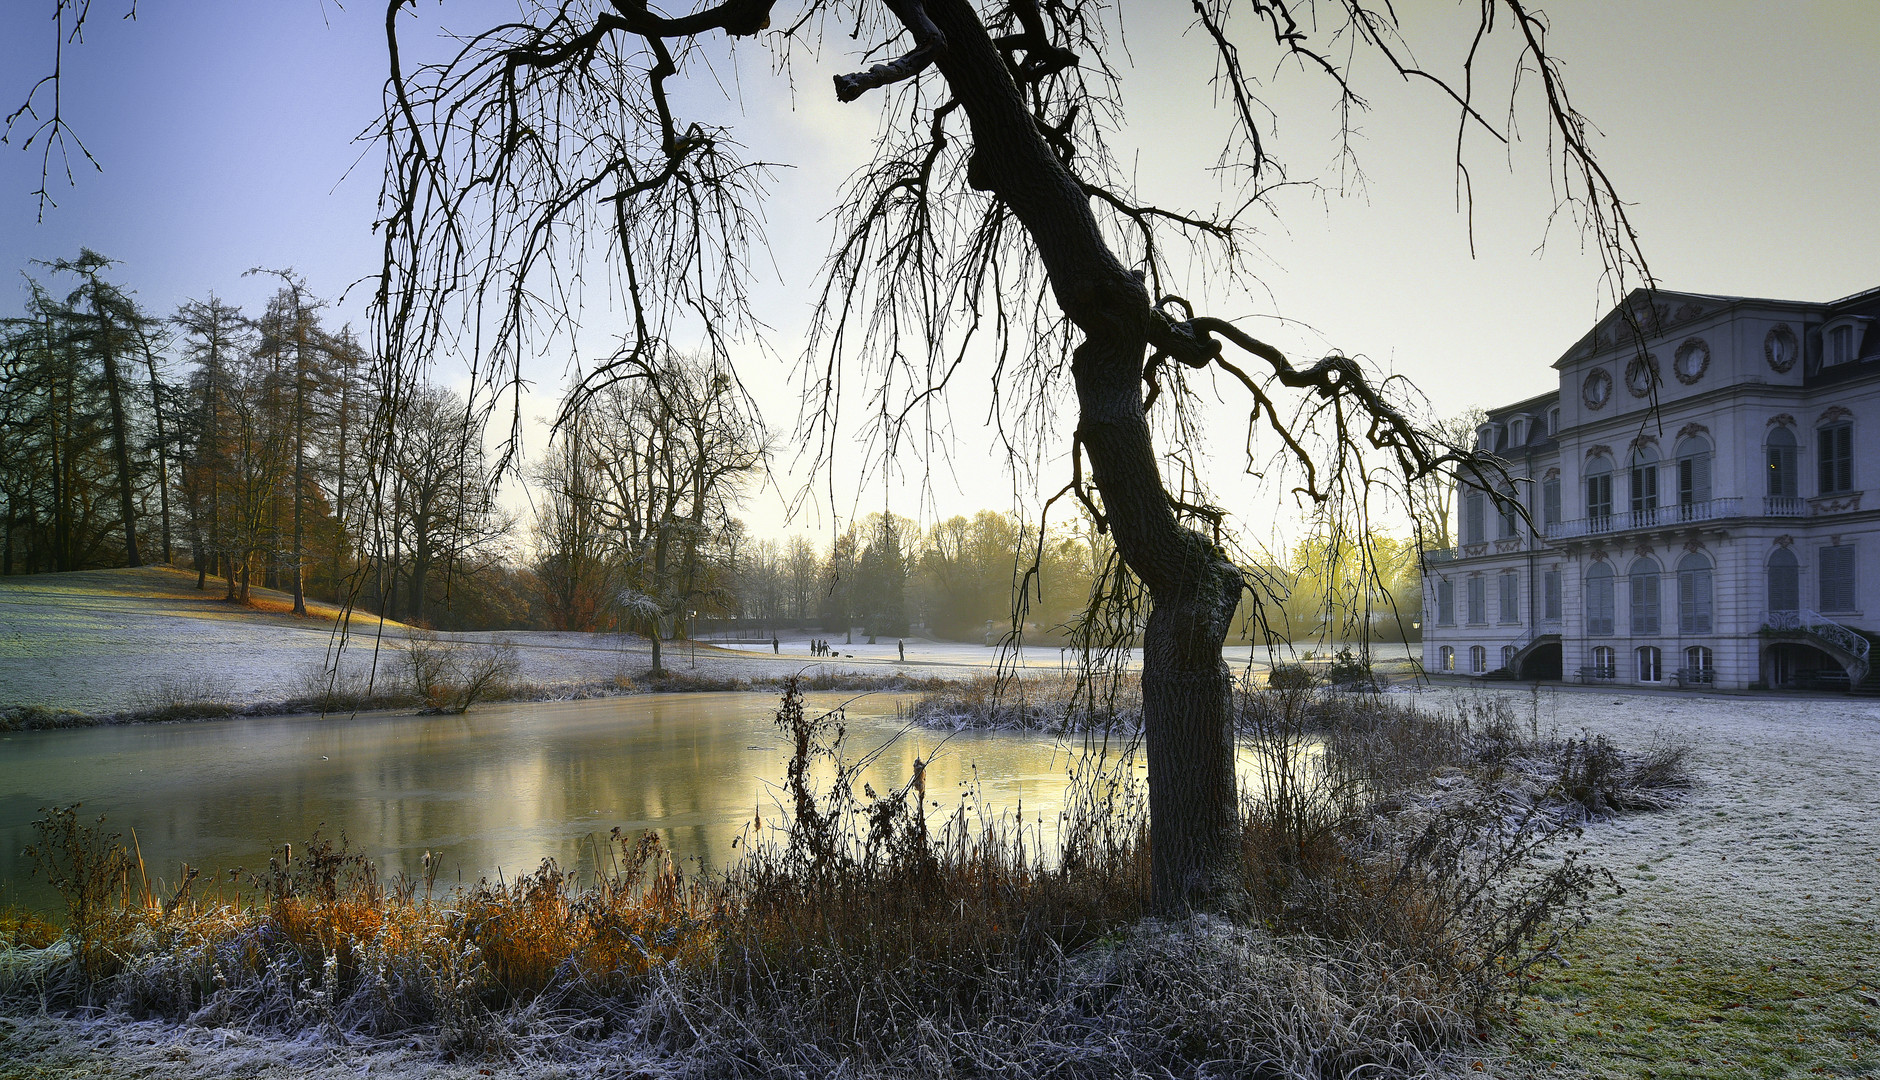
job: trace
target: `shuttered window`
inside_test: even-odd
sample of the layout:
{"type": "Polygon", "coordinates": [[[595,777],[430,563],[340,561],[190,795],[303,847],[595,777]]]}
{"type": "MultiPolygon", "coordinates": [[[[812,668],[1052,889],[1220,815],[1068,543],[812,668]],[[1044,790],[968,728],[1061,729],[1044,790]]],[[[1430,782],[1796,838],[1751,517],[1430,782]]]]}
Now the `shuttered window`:
{"type": "Polygon", "coordinates": [[[1498,577],[1498,591],[1499,621],[1503,623],[1515,623],[1519,621],[1518,579],[1514,572],[1503,572],[1498,577]]]}
{"type": "Polygon", "coordinates": [[[1453,625],[1455,621],[1455,592],[1454,583],[1446,578],[1437,583],[1437,620],[1440,625],[1453,625]]]}
{"type": "Polygon", "coordinates": [[[1610,636],[1615,633],[1614,596],[1614,572],[1609,564],[1602,562],[1596,564],[1588,570],[1585,579],[1585,607],[1586,631],[1589,635],[1610,636]]]}
{"type": "Polygon", "coordinates": [[[1561,573],[1557,570],[1549,570],[1543,574],[1544,594],[1544,618],[1551,621],[1559,621],[1562,616],[1562,604],[1561,573]]]}
{"type": "Polygon", "coordinates": [[[1797,557],[1788,548],[1778,547],[1770,556],[1767,565],[1768,610],[1792,612],[1801,609],[1799,586],[1799,570],[1797,557]]]}
{"type": "Polygon", "coordinates": [[[1612,476],[1609,470],[1588,475],[1585,479],[1586,489],[1586,514],[1590,519],[1610,518],[1612,511],[1612,476]]]}
{"type": "Polygon", "coordinates": [[[1678,503],[1687,507],[1708,502],[1711,498],[1711,448],[1709,442],[1696,436],[1680,441],[1678,448],[1678,503]]]}
{"type": "Polygon", "coordinates": [[[1685,556],[1678,565],[1678,572],[1680,632],[1687,635],[1711,633],[1713,624],[1712,609],[1712,563],[1704,556],[1694,552],[1685,556]]]}
{"type": "Polygon", "coordinates": [[[1542,491],[1542,499],[1543,525],[1550,528],[1559,524],[1562,518],[1561,488],[1558,476],[1543,480],[1542,491]]]}
{"type": "Polygon", "coordinates": [[[1468,621],[1472,624],[1486,624],[1486,579],[1478,576],[1468,579],[1468,621]]]}
{"type": "Polygon", "coordinates": [[[1796,497],[1800,495],[1797,471],[1797,447],[1794,435],[1785,427],[1777,427],[1770,433],[1765,446],[1768,473],[1766,494],[1771,497],[1796,497]]]}
{"type": "Polygon", "coordinates": [[[1661,594],[1659,564],[1649,559],[1639,559],[1633,563],[1629,571],[1630,587],[1630,628],[1633,635],[1654,635],[1660,632],[1661,594]]]}
{"type": "Polygon", "coordinates": [[[1825,612],[1845,612],[1857,610],[1855,590],[1855,548],[1852,544],[1819,547],[1819,593],[1821,610],[1825,612]]]}
{"type": "Polygon", "coordinates": [[[1818,430],[1818,482],[1820,495],[1845,492],[1853,490],[1852,465],[1852,424],[1840,424],[1818,430]]]}
{"type": "Polygon", "coordinates": [[[1482,543],[1486,538],[1485,529],[1485,494],[1479,491],[1467,494],[1464,500],[1463,543],[1468,544],[1482,543]]]}

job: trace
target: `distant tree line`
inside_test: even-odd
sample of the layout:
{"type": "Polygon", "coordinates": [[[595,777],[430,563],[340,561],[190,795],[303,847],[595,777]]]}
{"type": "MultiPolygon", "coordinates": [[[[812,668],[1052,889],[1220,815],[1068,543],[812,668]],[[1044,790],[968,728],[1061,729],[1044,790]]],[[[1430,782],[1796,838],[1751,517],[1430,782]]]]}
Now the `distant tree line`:
{"type": "MultiPolygon", "coordinates": [[[[189,566],[239,602],[257,585],[289,592],[300,611],[310,596],[440,628],[536,628],[633,631],[657,640],[689,635],[700,618],[828,634],[996,641],[1019,629],[1030,642],[1067,639],[1105,575],[1118,572],[1113,544],[1085,518],[1045,530],[1014,514],[983,511],[926,526],[887,512],[866,515],[819,545],[807,537],[752,538],[735,511],[766,468],[771,438],[723,363],[674,353],[638,364],[631,377],[569,397],[546,451],[530,470],[536,516],[524,537],[493,501],[482,422],[454,391],[430,385],[387,399],[373,358],[350,327],[329,325],[325,304],[289,271],[263,311],[252,316],[210,294],[158,317],[111,279],[111,260],[87,251],[33,267],[24,314],[0,321],[0,575],[157,563],[189,566]]],[[[1320,528],[1283,557],[1245,562],[1266,601],[1243,601],[1235,639],[1400,637],[1419,616],[1415,545],[1380,534],[1358,536],[1320,528]]],[[[1440,530],[1449,515],[1444,488],[1428,486],[1425,530],[1440,530]]]]}
{"type": "Polygon", "coordinates": [[[25,313],[0,322],[0,575],[156,564],[189,564],[203,589],[216,577],[230,600],[246,601],[254,585],[287,591],[301,613],[309,595],[427,622],[477,563],[494,559],[508,530],[486,486],[482,428],[455,393],[425,386],[392,402],[374,390],[373,361],[349,326],[332,327],[321,317],[325,307],[291,271],[276,272],[282,284],[262,312],[252,316],[210,294],[165,315],[151,313],[110,276],[112,261],[87,249],[75,259],[38,264],[29,275],[25,313]]]}

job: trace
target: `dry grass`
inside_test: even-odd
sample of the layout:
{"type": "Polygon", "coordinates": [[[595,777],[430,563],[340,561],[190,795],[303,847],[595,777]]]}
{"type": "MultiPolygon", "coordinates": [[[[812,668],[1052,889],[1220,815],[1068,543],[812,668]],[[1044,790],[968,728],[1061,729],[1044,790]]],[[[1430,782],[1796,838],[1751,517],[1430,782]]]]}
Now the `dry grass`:
{"type": "MultiPolygon", "coordinates": [[[[1256,1076],[1421,1075],[1466,1045],[1577,925],[1576,905],[1598,879],[1570,857],[1538,858],[1566,826],[1541,813],[1513,814],[1506,798],[1416,800],[1411,776],[1431,763],[1393,765],[1402,784],[1390,807],[1338,769],[1303,772],[1296,751],[1317,699],[1248,695],[1271,771],[1289,776],[1287,794],[1245,808],[1246,909],[1232,922],[1204,915],[1168,923],[1148,918],[1147,822],[1132,762],[1090,758],[1081,767],[1055,843],[1038,826],[966,811],[931,824],[922,769],[899,791],[854,790],[865,762],[845,752],[842,714],[810,716],[791,682],[777,720],[796,748],[784,786],[791,819],[775,843],[754,822],[739,863],[720,876],[686,879],[651,837],[595,839],[595,874],[582,882],[550,861],[523,877],[440,894],[429,879],[385,881],[342,841],[283,848],[266,870],[215,895],[156,894],[110,835],[63,810],[41,820],[42,846],[68,897],[68,931],[59,946],[0,954],[0,999],[51,1010],[102,1006],[133,1015],[361,1040],[416,1037],[444,1053],[488,1049],[521,1056],[603,1054],[652,1076],[1256,1076]]],[[[1392,746],[1419,747],[1418,737],[1342,706],[1348,759],[1377,768],[1392,746]]]]}

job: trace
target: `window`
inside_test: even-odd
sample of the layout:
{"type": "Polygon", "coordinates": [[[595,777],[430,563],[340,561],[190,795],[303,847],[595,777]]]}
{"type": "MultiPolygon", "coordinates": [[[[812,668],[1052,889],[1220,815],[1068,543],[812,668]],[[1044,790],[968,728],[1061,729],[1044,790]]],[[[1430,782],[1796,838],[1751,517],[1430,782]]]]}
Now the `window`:
{"type": "MultiPolygon", "coordinates": [[[[1711,447],[1709,441],[1696,435],[1680,441],[1677,447],[1678,502],[1681,507],[1689,508],[1708,503],[1711,498],[1711,447]]],[[[1686,519],[1691,515],[1687,509],[1686,519]]]]}
{"type": "Polygon", "coordinates": [[[1487,652],[1484,646],[1472,646],[1470,651],[1471,667],[1471,672],[1478,675],[1487,673],[1487,652]]]}
{"type": "Polygon", "coordinates": [[[1595,670],[1595,677],[1611,679],[1616,677],[1616,652],[1611,646],[1596,646],[1592,651],[1593,666],[1595,670]]]}
{"type": "Polygon", "coordinates": [[[1640,682],[1654,683],[1662,681],[1662,656],[1659,648],[1651,646],[1642,646],[1635,650],[1637,678],[1640,682]]]}
{"type": "Polygon", "coordinates": [[[1822,495],[1852,491],[1853,487],[1852,472],[1852,424],[1843,423],[1819,429],[1817,433],[1818,445],[1818,491],[1822,495]]]}
{"type": "Polygon", "coordinates": [[[1475,575],[1468,580],[1468,621],[1472,624],[1483,624],[1487,622],[1486,611],[1486,578],[1475,575]]]}
{"type": "Polygon", "coordinates": [[[1505,670],[1510,668],[1514,662],[1515,657],[1517,650],[1514,645],[1504,645],[1501,649],[1501,668],[1505,670]]]}
{"type": "Polygon", "coordinates": [[[1793,498],[1800,495],[1797,474],[1798,446],[1793,432],[1786,427],[1776,427],[1770,433],[1765,444],[1765,452],[1767,468],[1767,481],[1766,494],[1773,498],[1793,498]]]}
{"type": "Polygon", "coordinates": [[[1557,475],[1544,480],[1542,484],[1542,513],[1544,526],[1551,527],[1557,525],[1562,520],[1561,507],[1561,492],[1559,479],[1557,475]]]}
{"type": "Polygon", "coordinates": [[[1649,448],[1642,447],[1633,453],[1630,471],[1630,507],[1635,525],[1651,522],[1651,513],[1658,505],[1658,469],[1656,453],[1649,448]]]}
{"type": "Polygon", "coordinates": [[[1552,436],[1557,435],[1560,425],[1560,409],[1556,407],[1549,410],[1548,414],[1547,431],[1547,435],[1552,436]]]}
{"type": "Polygon", "coordinates": [[[1612,515],[1612,487],[1611,464],[1609,460],[1601,458],[1590,464],[1585,480],[1586,494],[1586,516],[1592,519],[1607,519],[1612,515]]]}
{"type": "Polygon", "coordinates": [[[1527,444],[1529,430],[1527,417],[1521,416],[1510,420],[1509,425],[1510,439],[1509,443],[1510,447],[1521,447],[1527,444]]]}
{"type": "Polygon", "coordinates": [[[1453,581],[1445,578],[1437,583],[1437,621],[1439,625],[1453,625],[1455,621],[1455,589],[1453,581]]]}
{"type": "Polygon", "coordinates": [[[1801,608],[1799,588],[1799,571],[1798,560],[1791,550],[1785,547],[1778,547],[1770,556],[1766,565],[1767,581],[1767,611],[1796,612],[1801,608]]]}
{"type": "Polygon", "coordinates": [[[1820,547],[1818,569],[1819,601],[1822,612],[1849,612],[1857,610],[1855,591],[1855,548],[1851,544],[1820,547]]]}
{"type": "Polygon", "coordinates": [[[1544,605],[1543,618],[1549,621],[1559,621],[1562,617],[1562,580],[1560,570],[1554,569],[1543,572],[1544,605]]]}
{"type": "Polygon", "coordinates": [[[1692,646],[1684,649],[1686,680],[1691,682],[1708,683],[1713,681],[1714,675],[1713,654],[1710,648],[1702,646],[1692,646]]]}
{"type": "Polygon", "coordinates": [[[1586,633],[1590,635],[1609,636],[1615,634],[1614,619],[1614,571],[1609,563],[1597,562],[1587,571],[1585,577],[1585,605],[1586,633]]]}
{"type": "Polygon", "coordinates": [[[1499,622],[1504,623],[1519,623],[1518,577],[1515,572],[1509,571],[1498,574],[1498,594],[1499,622]]]}
{"type": "Polygon", "coordinates": [[[1517,497],[1512,490],[1502,490],[1497,506],[1499,519],[1499,539],[1508,539],[1517,536],[1518,506],[1517,497]]]}
{"type": "Polygon", "coordinates": [[[1841,325],[1831,329],[1824,335],[1824,364],[1830,366],[1849,362],[1854,359],[1854,327],[1850,325],[1841,325]]]}
{"type": "Polygon", "coordinates": [[[1680,634],[1708,634],[1712,632],[1712,564],[1706,556],[1695,551],[1684,556],[1678,564],[1679,616],[1680,634]]]}
{"type": "Polygon", "coordinates": [[[1464,498],[1464,512],[1462,538],[1464,544],[1482,543],[1486,538],[1485,521],[1485,493],[1479,490],[1469,492],[1464,498]]]}
{"type": "Polygon", "coordinates": [[[1453,647],[1443,646],[1440,650],[1440,670],[1450,672],[1455,671],[1455,651],[1453,647]]]}
{"type": "Polygon", "coordinates": [[[1633,635],[1654,635],[1660,633],[1661,596],[1659,563],[1649,558],[1639,558],[1632,563],[1629,572],[1630,594],[1630,630],[1633,635]]]}

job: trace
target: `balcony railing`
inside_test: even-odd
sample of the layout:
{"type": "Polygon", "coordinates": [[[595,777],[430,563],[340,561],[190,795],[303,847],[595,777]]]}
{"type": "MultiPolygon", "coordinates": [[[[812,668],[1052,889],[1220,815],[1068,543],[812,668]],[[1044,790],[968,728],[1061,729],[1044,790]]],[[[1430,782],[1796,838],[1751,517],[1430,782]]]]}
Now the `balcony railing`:
{"type": "Polygon", "coordinates": [[[1763,512],[1765,516],[1780,517],[1798,517],[1805,516],[1807,509],[1807,502],[1804,498],[1789,496],[1765,496],[1763,500],[1763,512]]]}
{"type": "Polygon", "coordinates": [[[1727,497],[1692,503],[1685,503],[1654,507],[1622,513],[1564,521],[1547,527],[1547,537],[1550,541],[1622,532],[1674,527],[1678,525],[1731,518],[1741,516],[1741,498],[1727,497]]]}

